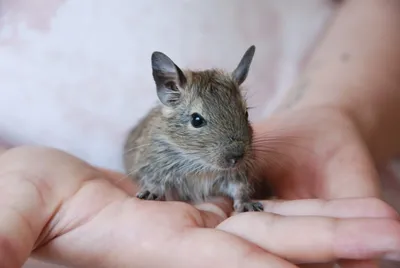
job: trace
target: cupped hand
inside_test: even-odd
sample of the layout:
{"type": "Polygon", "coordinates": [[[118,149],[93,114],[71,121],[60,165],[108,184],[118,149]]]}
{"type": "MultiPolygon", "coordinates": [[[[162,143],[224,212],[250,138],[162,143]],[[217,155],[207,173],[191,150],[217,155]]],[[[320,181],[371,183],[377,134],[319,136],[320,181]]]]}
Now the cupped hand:
{"type": "MultiPolygon", "coordinates": [[[[343,207],[335,207],[336,211],[330,207],[328,217],[341,217],[341,213],[354,218],[368,216],[364,213],[376,213],[393,210],[379,198],[380,194],[379,176],[377,170],[378,160],[372,156],[365,140],[366,133],[361,133],[351,117],[338,109],[323,107],[302,108],[290,109],[282,111],[255,125],[255,139],[254,143],[256,155],[257,166],[256,178],[267,187],[272,189],[272,194],[278,199],[293,200],[315,198],[323,199],[330,204],[343,204],[343,207]],[[348,199],[339,200],[343,198],[359,198],[357,207],[348,202],[348,199]],[[373,202],[380,205],[373,205],[368,202],[373,202]]],[[[355,235],[363,235],[380,232],[377,226],[372,225],[366,226],[363,221],[355,221],[354,230],[347,235],[350,240],[355,235]]],[[[312,211],[307,212],[303,205],[310,201],[299,201],[286,202],[284,206],[293,206],[288,213],[284,208],[282,214],[289,213],[292,217],[294,214],[315,216],[312,211]]],[[[366,263],[354,262],[355,267],[375,267],[374,263],[367,261],[374,259],[365,256],[366,263]]],[[[388,227],[385,231],[398,239],[400,235],[399,231],[388,227]]],[[[293,233],[291,237],[306,235],[311,237],[319,232],[313,232],[311,227],[310,231],[298,234],[293,233]]],[[[261,187],[256,197],[265,198],[265,188],[261,187]]],[[[249,236],[261,243],[256,235],[242,234],[245,239],[249,236]]],[[[349,241],[344,236],[343,241],[335,240],[340,244],[349,241]]],[[[341,249],[349,249],[344,244],[341,249]]],[[[305,241],[299,238],[300,244],[305,241]]],[[[347,267],[343,260],[342,265],[347,267]]],[[[323,206],[323,210],[329,209],[323,206]]],[[[263,243],[269,243],[265,239],[263,243]]],[[[399,224],[396,219],[395,225],[399,224]]],[[[282,212],[279,208],[278,213],[282,212]]]]}
{"type": "Polygon", "coordinates": [[[46,260],[74,267],[245,267],[265,267],[266,264],[283,267],[293,267],[288,263],[264,251],[245,240],[225,232],[205,227],[213,227],[227,217],[230,207],[218,202],[214,205],[202,204],[199,209],[180,202],[169,202],[143,201],[130,196],[126,193],[134,193],[135,187],[129,185],[120,187],[114,186],[125,176],[111,172],[103,172],[72,156],[54,149],[25,147],[8,150],[0,158],[0,241],[0,262],[7,267],[20,267],[30,254],[46,260]]]}
{"type": "Polygon", "coordinates": [[[254,142],[257,164],[257,170],[256,177],[262,182],[268,182],[269,187],[273,189],[273,194],[279,198],[287,199],[320,198],[326,199],[352,197],[379,197],[380,193],[379,182],[375,159],[371,155],[367,145],[353,120],[340,110],[332,108],[314,107],[283,111],[255,125],[255,135],[254,142]]]}
{"type": "Polygon", "coordinates": [[[0,156],[0,220],[0,262],[8,267],[20,267],[31,254],[38,258],[74,267],[290,267],[297,263],[311,263],[334,260],[338,258],[361,259],[367,256],[376,257],[398,258],[400,251],[400,237],[393,236],[393,232],[400,233],[400,228],[394,212],[383,207],[373,199],[367,200],[350,199],[334,203],[315,200],[306,200],[296,203],[265,202],[266,213],[246,213],[227,218],[232,211],[230,202],[219,200],[209,204],[202,204],[196,207],[179,202],[143,201],[132,197],[136,190],[122,174],[95,168],[72,156],[54,149],[29,147],[20,147],[8,151],[0,156]],[[349,214],[349,206],[357,210],[356,214],[349,214]]]}

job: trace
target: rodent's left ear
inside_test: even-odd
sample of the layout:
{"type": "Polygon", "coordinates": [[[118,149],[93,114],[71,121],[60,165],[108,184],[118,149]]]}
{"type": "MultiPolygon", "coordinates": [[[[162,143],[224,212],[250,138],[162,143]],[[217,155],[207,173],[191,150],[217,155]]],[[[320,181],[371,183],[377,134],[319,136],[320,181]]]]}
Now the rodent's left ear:
{"type": "Polygon", "coordinates": [[[246,80],[250,67],[253,57],[255,53],[255,47],[253,44],[252,46],[248,48],[235,70],[233,71],[232,76],[235,81],[240,85],[246,80]]]}
{"type": "Polygon", "coordinates": [[[156,51],[155,53],[154,51],[151,58],[153,74],[153,78],[156,84],[158,97],[163,104],[168,106],[172,106],[179,102],[182,93],[181,90],[186,86],[187,80],[184,74],[178,66],[167,56],[161,52],[156,51]]]}

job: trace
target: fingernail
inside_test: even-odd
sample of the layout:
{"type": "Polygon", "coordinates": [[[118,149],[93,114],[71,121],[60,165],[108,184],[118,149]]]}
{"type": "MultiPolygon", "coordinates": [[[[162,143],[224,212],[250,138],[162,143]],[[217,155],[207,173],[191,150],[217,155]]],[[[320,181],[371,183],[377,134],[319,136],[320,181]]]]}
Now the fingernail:
{"type": "Polygon", "coordinates": [[[233,204],[231,200],[227,198],[224,198],[216,197],[211,199],[206,203],[196,205],[197,208],[203,210],[207,211],[212,212],[224,218],[226,218],[230,215],[233,210],[233,204]]]}

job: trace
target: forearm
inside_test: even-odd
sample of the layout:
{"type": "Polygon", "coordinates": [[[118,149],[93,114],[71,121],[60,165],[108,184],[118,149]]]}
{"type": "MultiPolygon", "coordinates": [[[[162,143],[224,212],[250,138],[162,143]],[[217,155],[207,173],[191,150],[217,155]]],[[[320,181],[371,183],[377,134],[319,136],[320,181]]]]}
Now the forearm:
{"type": "Polygon", "coordinates": [[[358,126],[375,158],[381,160],[385,159],[400,151],[400,29],[400,0],[348,0],[343,4],[323,39],[312,56],[304,73],[292,89],[284,105],[294,109],[308,107],[327,107],[338,108],[351,116],[358,126]]]}

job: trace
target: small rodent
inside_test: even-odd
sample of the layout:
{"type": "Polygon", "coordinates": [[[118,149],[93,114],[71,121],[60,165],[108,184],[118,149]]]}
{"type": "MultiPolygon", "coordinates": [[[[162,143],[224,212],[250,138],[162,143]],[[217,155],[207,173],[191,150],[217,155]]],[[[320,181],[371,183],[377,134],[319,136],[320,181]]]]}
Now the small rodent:
{"type": "Polygon", "coordinates": [[[174,200],[193,202],[206,201],[208,197],[225,196],[232,198],[235,212],[263,211],[263,204],[250,200],[253,189],[247,177],[252,157],[252,140],[253,130],[248,118],[248,108],[241,86],[247,77],[255,51],[255,45],[248,48],[233,72],[228,73],[218,69],[209,69],[197,71],[180,69],[167,55],[157,51],[152,53],[151,60],[153,77],[159,102],[130,132],[124,146],[124,163],[127,174],[140,185],[141,189],[135,197],[146,200],[165,200],[168,195],[174,200]]]}

